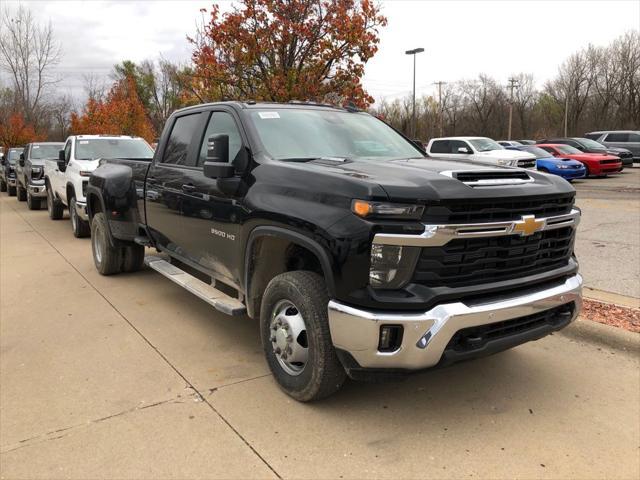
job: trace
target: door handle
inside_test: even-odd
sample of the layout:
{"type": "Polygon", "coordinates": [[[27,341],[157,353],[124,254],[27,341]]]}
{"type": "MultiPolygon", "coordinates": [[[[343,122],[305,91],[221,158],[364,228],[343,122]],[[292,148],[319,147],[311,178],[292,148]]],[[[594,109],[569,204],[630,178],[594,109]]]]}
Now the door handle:
{"type": "Polygon", "coordinates": [[[197,189],[196,188],[194,185],[190,184],[183,184],[182,186],[182,190],[185,192],[193,192],[197,189]]]}

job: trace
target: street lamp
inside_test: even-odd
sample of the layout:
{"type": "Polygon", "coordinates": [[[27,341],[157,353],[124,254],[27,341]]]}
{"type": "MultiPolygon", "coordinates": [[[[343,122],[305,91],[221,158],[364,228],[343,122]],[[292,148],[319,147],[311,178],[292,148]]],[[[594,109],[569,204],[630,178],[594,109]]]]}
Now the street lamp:
{"type": "Polygon", "coordinates": [[[413,90],[412,123],[412,140],[415,140],[416,134],[416,129],[415,106],[415,97],[416,89],[415,85],[416,73],[416,54],[424,52],[424,48],[416,48],[414,49],[405,51],[405,54],[409,55],[413,55],[413,90]]]}

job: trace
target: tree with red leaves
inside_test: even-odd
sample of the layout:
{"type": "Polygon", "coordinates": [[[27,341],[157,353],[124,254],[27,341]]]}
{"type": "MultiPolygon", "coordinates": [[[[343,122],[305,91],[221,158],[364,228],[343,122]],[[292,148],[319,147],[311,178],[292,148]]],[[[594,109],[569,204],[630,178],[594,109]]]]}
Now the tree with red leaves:
{"type": "Polygon", "coordinates": [[[25,121],[24,116],[20,113],[14,113],[9,116],[8,121],[4,122],[0,122],[0,143],[6,150],[11,147],[21,146],[34,141],[42,140],[45,136],[37,134],[33,126],[25,121]]]}
{"type": "Polygon", "coordinates": [[[124,78],[115,83],[104,100],[89,99],[81,115],[72,112],[70,129],[73,134],[109,134],[118,135],[122,134],[142,137],[149,142],[153,141],[155,134],[150,121],[137,93],[135,83],[132,78],[124,78]]]}
{"type": "Polygon", "coordinates": [[[200,27],[195,38],[189,39],[195,47],[192,58],[194,64],[191,88],[198,101],[210,101],[224,99],[248,99],[285,102],[292,100],[308,100],[346,103],[350,101],[363,108],[373,103],[373,98],[367,94],[361,83],[365,64],[377,52],[379,40],[378,31],[388,21],[380,12],[380,8],[369,0],[244,0],[242,7],[234,7],[230,12],[222,14],[216,4],[210,9],[208,21],[200,27]]]}

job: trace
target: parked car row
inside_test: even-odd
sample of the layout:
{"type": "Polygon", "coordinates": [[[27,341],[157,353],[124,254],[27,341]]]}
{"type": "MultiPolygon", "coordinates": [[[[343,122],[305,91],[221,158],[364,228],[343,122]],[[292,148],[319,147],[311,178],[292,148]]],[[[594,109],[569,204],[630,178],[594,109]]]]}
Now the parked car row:
{"type": "MultiPolygon", "coordinates": [[[[633,165],[634,157],[632,152],[624,148],[604,145],[588,138],[555,138],[536,141],[528,140],[495,141],[485,137],[446,137],[431,139],[425,148],[428,155],[433,158],[462,159],[481,164],[517,167],[528,169],[535,169],[562,177],[569,181],[590,176],[604,176],[622,171],[624,167],[633,165]]],[[[609,138],[605,133],[598,138],[609,138]]],[[[625,138],[633,139],[636,137],[630,136],[625,138]]]]}
{"type": "MultiPolygon", "coordinates": [[[[83,135],[69,137],[56,157],[55,152],[62,144],[34,143],[7,153],[13,161],[22,156],[20,179],[7,174],[15,186],[20,185],[35,209],[44,182],[50,219],[59,220],[67,207],[75,237],[90,235],[94,267],[103,275],[137,271],[145,264],[225,314],[258,318],[265,359],[279,386],[294,399],[309,402],[337,392],[347,377],[360,380],[387,378],[498,352],[564,328],[580,314],[582,281],[573,249],[580,212],[574,205],[575,189],[563,179],[535,171],[538,151],[507,150],[488,138],[464,137],[432,140],[427,149],[439,158],[429,158],[418,146],[367,112],[316,104],[283,104],[247,102],[222,102],[185,108],[171,114],[155,152],[139,137],[83,135]],[[145,247],[155,248],[160,254],[145,256],[145,247]]],[[[562,160],[563,165],[576,165],[572,160],[562,160]]]]}

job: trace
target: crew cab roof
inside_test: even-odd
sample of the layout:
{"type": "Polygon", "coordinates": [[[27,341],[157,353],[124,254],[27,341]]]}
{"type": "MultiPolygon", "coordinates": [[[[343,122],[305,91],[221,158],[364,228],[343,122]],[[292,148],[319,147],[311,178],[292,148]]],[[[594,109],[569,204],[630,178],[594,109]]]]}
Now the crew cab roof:
{"type": "Polygon", "coordinates": [[[267,109],[271,108],[288,109],[292,109],[309,108],[347,112],[363,112],[355,107],[347,108],[328,104],[309,102],[297,101],[293,101],[285,103],[277,102],[257,102],[249,100],[247,101],[225,101],[200,104],[183,108],[175,111],[174,113],[185,112],[195,110],[207,109],[216,106],[226,106],[234,108],[238,110],[267,109]]]}

